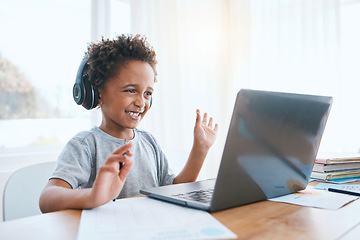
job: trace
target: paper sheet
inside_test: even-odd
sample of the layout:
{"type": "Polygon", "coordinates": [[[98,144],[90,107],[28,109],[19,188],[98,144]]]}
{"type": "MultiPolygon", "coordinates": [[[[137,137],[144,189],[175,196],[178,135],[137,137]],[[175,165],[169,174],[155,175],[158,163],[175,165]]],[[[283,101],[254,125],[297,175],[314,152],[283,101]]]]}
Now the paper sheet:
{"type": "Polygon", "coordinates": [[[288,203],[298,205],[313,207],[328,209],[334,210],[340,208],[346,204],[360,197],[350,195],[331,192],[324,190],[320,190],[316,189],[312,186],[308,186],[305,190],[300,191],[300,192],[287,195],[269,199],[271,201],[288,203]]]}
{"type": "Polygon", "coordinates": [[[331,188],[343,190],[358,192],[360,192],[360,184],[347,185],[339,184],[320,183],[319,183],[313,188],[320,189],[324,189],[331,188]]]}
{"type": "Polygon", "coordinates": [[[81,218],[78,236],[78,240],[107,239],[150,239],[155,240],[170,239],[213,239],[234,238],[238,237],[207,212],[188,208],[156,200],[146,197],[138,197],[140,198],[121,199],[91,210],[83,210],[81,218]]]}

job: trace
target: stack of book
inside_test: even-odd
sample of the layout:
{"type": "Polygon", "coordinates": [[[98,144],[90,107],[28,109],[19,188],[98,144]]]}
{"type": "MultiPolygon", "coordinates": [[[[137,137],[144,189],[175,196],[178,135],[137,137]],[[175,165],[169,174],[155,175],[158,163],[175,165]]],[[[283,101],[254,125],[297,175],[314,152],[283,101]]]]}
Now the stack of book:
{"type": "Polygon", "coordinates": [[[323,180],[328,181],[337,181],[342,182],[346,181],[359,180],[360,182],[360,156],[342,156],[340,157],[320,157],[316,158],[311,177],[315,179],[323,180]]]}

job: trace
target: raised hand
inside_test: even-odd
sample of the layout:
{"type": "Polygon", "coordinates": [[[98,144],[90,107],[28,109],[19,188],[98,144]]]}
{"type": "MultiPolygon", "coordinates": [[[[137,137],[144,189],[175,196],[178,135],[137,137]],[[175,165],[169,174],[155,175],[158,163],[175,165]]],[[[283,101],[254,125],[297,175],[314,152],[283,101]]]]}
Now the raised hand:
{"type": "Polygon", "coordinates": [[[216,124],[213,128],[213,119],[211,116],[208,122],[208,114],[204,113],[202,120],[199,108],[196,111],[196,122],[194,130],[194,146],[203,148],[208,149],[212,146],[215,141],[217,134],[218,128],[218,124],[216,124]]]}

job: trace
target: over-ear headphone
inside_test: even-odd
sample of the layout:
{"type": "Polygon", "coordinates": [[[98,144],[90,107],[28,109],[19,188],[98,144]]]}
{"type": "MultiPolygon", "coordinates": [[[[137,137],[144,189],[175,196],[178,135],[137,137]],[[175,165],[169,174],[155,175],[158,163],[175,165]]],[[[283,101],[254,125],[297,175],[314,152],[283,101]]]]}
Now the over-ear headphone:
{"type": "Polygon", "coordinates": [[[89,78],[86,72],[88,65],[87,61],[89,57],[87,53],[80,64],[77,74],[75,83],[73,87],[73,97],[75,101],[78,105],[81,105],[88,110],[94,108],[98,105],[98,99],[99,97],[98,90],[93,88],[93,87],[89,81],[89,78]]]}
{"type": "MultiPolygon", "coordinates": [[[[88,80],[89,78],[86,72],[88,65],[87,61],[89,57],[87,53],[80,64],[77,74],[75,83],[73,87],[73,97],[75,101],[78,105],[82,105],[85,108],[89,110],[96,107],[98,105],[98,101],[99,97],[98,90],[94,88],[88,80]]],[[[149,108],[150,109],[152,105],[152,96],[151,96],[149,108]]]]}

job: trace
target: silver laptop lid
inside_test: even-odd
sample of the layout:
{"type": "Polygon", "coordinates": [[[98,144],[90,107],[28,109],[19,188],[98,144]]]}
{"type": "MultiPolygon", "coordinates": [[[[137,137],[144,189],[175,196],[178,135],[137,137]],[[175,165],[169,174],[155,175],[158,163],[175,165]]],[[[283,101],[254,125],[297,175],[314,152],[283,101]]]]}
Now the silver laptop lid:
{"type": "Polygon", "coordinates": [[[243,89],[238,93],[226,142],[211,204],[211,211],[215,211],[290,193],[305,189],[308,183],[320,142],[332,103],[332,97],[261,91],[243,89]]]}

